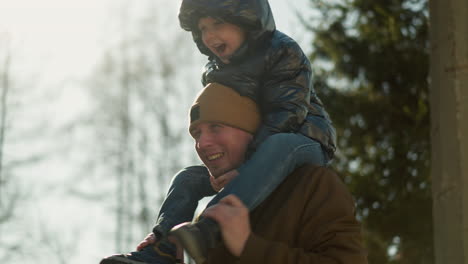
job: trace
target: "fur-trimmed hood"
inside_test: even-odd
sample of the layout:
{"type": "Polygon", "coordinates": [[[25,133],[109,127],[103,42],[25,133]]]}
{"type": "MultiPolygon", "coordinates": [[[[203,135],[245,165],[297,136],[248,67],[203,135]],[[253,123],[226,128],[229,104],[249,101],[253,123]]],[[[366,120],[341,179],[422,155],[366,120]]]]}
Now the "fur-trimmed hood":
{"type": "Polygon", "coordinates": [[[215,57],[210,50],[203,44],[200,31],[198,29],[198,20],[202,17],[209,16],[215,18],[220,18],[225,21],[239,26],[247,32],[247,41],[233,56],[233,58],[239,57],[254,49],[269,39],[276,28],[274,19],[269,4],[267,0],[183,0],[180,8],[179,17],[180,24],[183,29],[191,32],[194,40],[200,51],[211,58],[215,57]]]}

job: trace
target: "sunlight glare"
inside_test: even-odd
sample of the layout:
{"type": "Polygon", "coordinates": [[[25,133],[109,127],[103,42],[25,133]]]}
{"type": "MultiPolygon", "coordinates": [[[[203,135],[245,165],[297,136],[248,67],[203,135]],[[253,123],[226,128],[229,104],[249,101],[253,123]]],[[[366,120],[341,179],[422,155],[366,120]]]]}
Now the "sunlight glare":
{"type": "Polygon", "coordinates": [[[70,56],[74,54],[73,59],[80,60],[81,57],[88,52],[95,53],[94,49],[96,48],[98,36],[98,29],[102,24],[102,15],[106,1],[102,0],[93,1],[89,0],[74,1],[68,0],[43,0],[39,1],[23,0],[2,0],[0,3],[0,34],[6,35],[13,40],[22,42],[31,49],[30,53],[35,53],[36,56],[40,54],[56,54],[57,58],[63,55],[70,56]]]}

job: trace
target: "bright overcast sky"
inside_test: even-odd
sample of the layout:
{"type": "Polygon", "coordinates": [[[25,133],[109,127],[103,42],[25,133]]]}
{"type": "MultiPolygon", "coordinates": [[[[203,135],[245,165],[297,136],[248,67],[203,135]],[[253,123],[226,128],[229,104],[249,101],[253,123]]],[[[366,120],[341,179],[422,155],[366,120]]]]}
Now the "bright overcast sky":
{"type": "Polygon", "coordinates": [[[0,0],[0,39],[8,38],[13,41],[13,45],[20,49],[22,54],[26,54],[34,59],[41,60],[62,57],[65,53],[67,59],[74,62],[66,64],[69,69],[81,67],[86,63],[89,56],[94,56],[98,50],[99,32],[102,28],[107,14],[105,7],[109,2],[106,0],[81,0],[77,1],[67,0],[0,0]]]}
{"type": "MultiPolygon", "coordinates": [[[[22,44],[29,50],[33,49],[39,52],[66,53],[72,53],[73,58],[79,62],[84,60],[83,54],[89,54],[94,55],[99,44],[99,32],[103,30],[103,25],[111,12],[109,5],[112,1],[107,0],[0,0],[0,38],[9,36],[29,43],[22,44]],[[69,50],[73,47],[79,47],[79,50],[69,50]]],[[[297,27],[291,25],[296,22],[290,6],[299,10],[306,4],[307,0],[284,1],[280,0],[270,0],[279,29],[297,37],[301,36],[297,27]]]]}

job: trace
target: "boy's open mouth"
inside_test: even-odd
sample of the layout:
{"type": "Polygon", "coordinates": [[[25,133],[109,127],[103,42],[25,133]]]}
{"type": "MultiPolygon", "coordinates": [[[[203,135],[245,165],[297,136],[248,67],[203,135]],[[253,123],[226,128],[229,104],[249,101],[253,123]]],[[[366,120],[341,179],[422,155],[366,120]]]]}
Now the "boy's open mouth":
{"type": "Polygon", "coordinates": [[[219,54],[221,54],[225,51],[226,47],[226,44],[221,44],[219,45],[218,45],[214,47],[216,52],[219,54]]]}

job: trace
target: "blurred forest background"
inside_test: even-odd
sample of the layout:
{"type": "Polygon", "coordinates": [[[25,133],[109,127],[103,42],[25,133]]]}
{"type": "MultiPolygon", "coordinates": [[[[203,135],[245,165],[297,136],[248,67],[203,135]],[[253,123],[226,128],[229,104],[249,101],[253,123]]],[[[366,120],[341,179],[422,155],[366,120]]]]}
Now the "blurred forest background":
{"type": "MultiPolygon", "coordinates": [[[[206,59],[199,53],[188,34],[179,28],[177,17],[179,1],[158,0],[148,1],[83,1],[79,4],[68,1],[46,0],[33,2],[25,0],[0,0],[0,261],[14,263],[97,263],[102,256],[131,250],[150,231],[172,175],[180,168],[198,162],[187,129],[187,110],[196,93],[201,89],[200,73],[206,59]],[[47,25],[62,26],[60,31],[48,30],[47,25]],[[90,32],[97,32],[88,40],[80,39],[90,32]]],[[[328,1],[312,0],[290,1],[270,0],[278,28],[297,40],[310,57],[314,68],[314,86],[334,121],[338,134],[339,150],[332,166],[340,173],[356,199],[359,219],[363,225],[370,263],[433,263],[432,214],[431,205],[428,85],[428,0],[340,0],[328,1]]]]}

